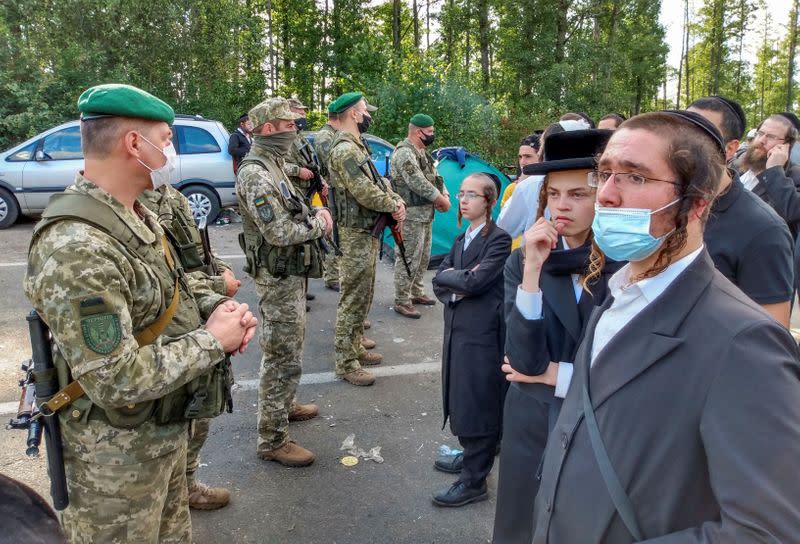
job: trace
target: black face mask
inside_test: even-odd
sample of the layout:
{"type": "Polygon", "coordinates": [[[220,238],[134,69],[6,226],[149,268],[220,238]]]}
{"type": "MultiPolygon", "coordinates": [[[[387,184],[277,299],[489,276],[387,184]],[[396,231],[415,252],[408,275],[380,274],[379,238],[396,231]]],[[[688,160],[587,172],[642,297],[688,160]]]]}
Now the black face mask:
{"type": "Polygon", "coordinates": [[[428,135],[423,133],[421,137],[421,141],[423,145],[428,146],[432,145],[435,139],[435,134],[428,135]]]}
{"type": "Polygon", "coordinates": [[[295,120],[295,125],[298,132],[305,130],[306,130],[307,126],[307,118],[302,117],[304,118],[299,118],[295,120]]]}
{"type": "Polygon", "coordinates": [[[372,117],[366,114],[364,114],[361,121],[357,122],[357,126],[359,133],[363,133],[367,132],[372,122],[372,117]]]}

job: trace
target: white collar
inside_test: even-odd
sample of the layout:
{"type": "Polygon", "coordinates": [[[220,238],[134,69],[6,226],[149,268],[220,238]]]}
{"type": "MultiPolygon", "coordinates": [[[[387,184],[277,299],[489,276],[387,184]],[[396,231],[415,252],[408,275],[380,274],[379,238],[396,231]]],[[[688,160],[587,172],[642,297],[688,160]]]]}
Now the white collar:
{"type": "Polygon", "coordinates": [[[656,276],[640,280],[633,284],[629,284],[630,270],[630,264],[626,265],[613,275],[608,284],[611,295],[617,298],[623,290],[634,288],[639,291],[650,304],[666,290],[669,286],[698,256],[704,248],[702,244],[698,249],[674,262],[656,276]]]}
{"type": "Polygon", "coordinates": [[[473,229],[468,228],[466,232],[466,236],[473,238],[476,234],[480,232],[485,225],[486,224],[485,222],[476,227],[473,229]]]}

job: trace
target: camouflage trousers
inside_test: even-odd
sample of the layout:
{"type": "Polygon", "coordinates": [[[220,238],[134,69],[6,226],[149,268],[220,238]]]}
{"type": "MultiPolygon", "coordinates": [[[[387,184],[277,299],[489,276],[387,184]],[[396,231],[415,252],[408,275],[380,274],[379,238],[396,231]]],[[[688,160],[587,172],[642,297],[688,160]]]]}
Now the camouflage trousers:
{"type": "Polygon", "coordinates": [[[196,480],[196,473],[199,466],[200,458],[200,451],[206,441],[209,433],[211,419],[204,418],[194,420],[190,427],[190,434],[187,449],[187,462],[186,471],[187,489],[190,489],[194,484],[196,480]]]}
{"type": "Polygon", "coordinates": [[[361,343],[364,329],[363,324],[369,312],[373,299],[376,268],[379,246],[379,242],[366,231],[344,227],[339,227],[340,244],[343,255],[339,260],[340,297],[337,309],[335,332],[336,374],[342,375],[361,368],[359,357],[366,352],[361,343]]]}
{"type": "Polygon", "coordinates": [[[335,253],[331,252],[324,257],[323,264],[323,279],[326,285],[333,283],[339,282],[339,257],[335,255],[335,253]]]}
{"type": "Polygon", "coordinates": [[[292,276],[282,279],[274,278],[263,271],[256,281],[256,291],[259,298],[259,310],[261,319],[259,340],[262,351],[259,388],[257,451],[262,452],[273,450],[285,444],[288,439],[288,415],[294,403],[302,371],[302,354],[306,322],[305,305],[305,278],[292,276]]]}
{"type": "Polygon", "coordinates": [[[62,514],[62,526],[70,544],[83,543],[125,544],[134,542],[161,543],[191,543],[191,528],[186,481],[186,441],[180,447],[160,457],[140,463],[128,465],[105,465],[90,463],[70,457],[65,459],[70,504],[62,514]]]}
{"type": "Polygon", "coordinates": [[[402,228],[402,234],[406,251],[406,257],[411,273],[410,277],[399,252],[395,247],[394,283],[395,289],[395,304],[410,304],[413,297],[419,297],[425,295],[423,279],[430,259],[432,228],[432,222],[404,221],[402,228]]]}

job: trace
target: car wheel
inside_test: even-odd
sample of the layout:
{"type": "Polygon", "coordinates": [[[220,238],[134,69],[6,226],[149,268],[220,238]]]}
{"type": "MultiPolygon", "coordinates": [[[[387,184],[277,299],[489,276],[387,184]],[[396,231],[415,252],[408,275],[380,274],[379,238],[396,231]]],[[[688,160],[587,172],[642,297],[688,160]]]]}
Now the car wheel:
{"type": "Polygon", "coordinates": [[[9,227],[15,223],[19,215],[19,206],[14,196],[8,191],[4,189],[0,189],[0,229],[4,229],[9,227]]]}
{"type": "Polygon", "coordinates": [[[185,188],[181,191],[186,197],[189,203],[194,219],[198,222],[201,218],[206,217],[208,223],[213,222],[217,217],[220,211],[220,205],[219,198],[213,190],[204,186],[194,185],[185,188]]]}

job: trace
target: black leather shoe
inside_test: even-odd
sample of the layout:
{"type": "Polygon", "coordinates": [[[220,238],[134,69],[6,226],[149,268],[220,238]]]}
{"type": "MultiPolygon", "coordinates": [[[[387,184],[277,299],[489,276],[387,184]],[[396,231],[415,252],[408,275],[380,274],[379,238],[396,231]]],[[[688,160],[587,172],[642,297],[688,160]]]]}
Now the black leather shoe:
{"type": "Polygon", "coordinates": [[[308,293],[308,291],[305,296],[305,297],[307,301],[311,301],[315,300],[316,296],[312,293],[308,293]]]}
{"type": "Polygon", "coordinates": [[[487,487],[485,482],[477,487],[468,487],[464,482],[458,481],[448,488],[440,490],[433,494],[432,500],[435,505],[445,507],[459,507],[470,503],[482,501],[488,499],[487,487]]]}
{"type": "Polygon", "coordinates": [[[435,469],[446,473],[457,474],[461,472],[463,465],[463,453],[460,453],[454,456],[449,455],[447,456],[440,456],[435,460],[434,465],[435,469]]]}

